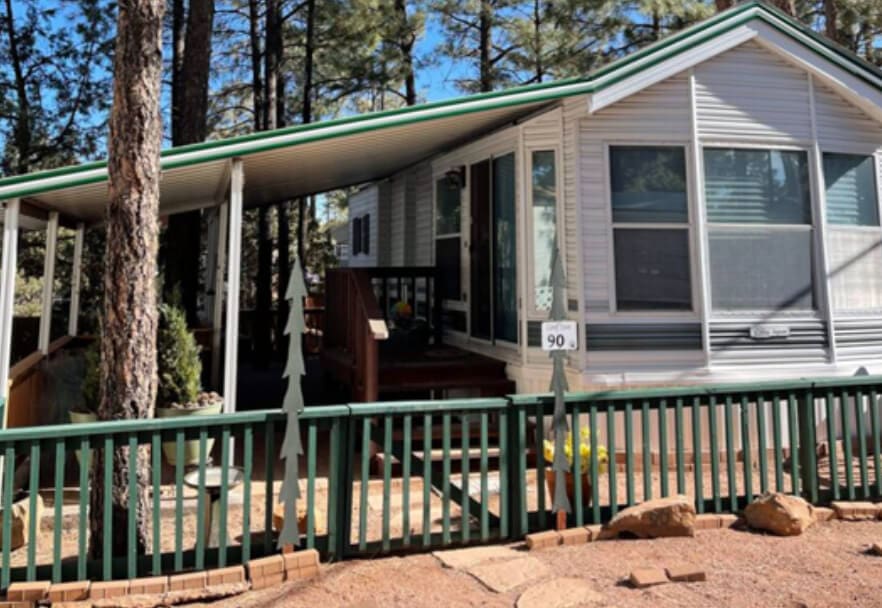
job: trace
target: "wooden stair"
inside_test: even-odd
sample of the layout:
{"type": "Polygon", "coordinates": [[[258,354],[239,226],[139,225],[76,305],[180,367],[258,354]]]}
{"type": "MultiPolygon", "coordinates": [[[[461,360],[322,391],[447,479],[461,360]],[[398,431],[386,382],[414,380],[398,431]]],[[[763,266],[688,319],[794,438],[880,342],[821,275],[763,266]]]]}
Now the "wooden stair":
{"type": "Polygon", "coordinates": [[[397,395],[418,392],[432,393],[436,397],[443,397],[446,390],[469,390],[476,397],[502,396],[514,392],[515,385],[506,375],[505,362],[445,345],[440,345],[421,352],[382,356],[379,367],[379,391],[382,396],[393,399],[397,395]]]}

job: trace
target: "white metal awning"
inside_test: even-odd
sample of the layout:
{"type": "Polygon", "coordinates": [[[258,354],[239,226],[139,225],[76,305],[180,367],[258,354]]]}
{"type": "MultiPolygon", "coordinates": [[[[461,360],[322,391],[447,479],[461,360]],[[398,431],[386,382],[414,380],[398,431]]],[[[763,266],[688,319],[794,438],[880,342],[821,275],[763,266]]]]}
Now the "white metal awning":
{"type": "MultiPolygon", "coordinates": [[[[498,108],[414,121],[379,124],[380,119],[366,120],[354,130],[351,124],[340,134],[336,122],[316,124],[317,128],[267,133],[258,138],[206,143],[187,153],[188,148],[173,149],[174,154],[164,155],[159,209],[162,215],[217,205],[223,199],[229,184],[230,158],[242,158],[244,173],[244,206],[254,207],[381,179],[470,138],[508,124],[549,104],[545,99],[498,108]]],[[[36,208],[58,211],[70,219],[92,223],[102,220],[108,198],[106,168],[101,166],[90,170],[47,177],[39,183],[22,182],[5,187],[0,180],[0,198],[7,199],[22,191],[21,199],[36,208]]],[[[410,118],[409,113],[393,118],[410,118]]]]}

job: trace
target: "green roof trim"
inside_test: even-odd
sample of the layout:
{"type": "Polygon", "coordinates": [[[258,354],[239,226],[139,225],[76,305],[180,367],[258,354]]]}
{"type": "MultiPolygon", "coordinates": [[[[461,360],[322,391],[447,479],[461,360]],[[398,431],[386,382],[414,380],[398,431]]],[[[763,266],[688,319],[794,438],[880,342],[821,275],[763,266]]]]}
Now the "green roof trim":
{"type": "MultiPolygon", "coordinates": [[[[757,19],[802,44],[818,55],[838,65],[856,77],[882,91],[882,73],[876,67],[776,8],[757,0],[753,0],[718,14],[594,71],[589,76],[523,86],[379,112],[347,116],[327,121],[287,127],[273,131],[257,132],[227,139],[198,143],[166,149],[161,154],[162,169],[166,170],[221,160],[365,132],[509,107],[554,101],[563,98],[600,91],[682,52],[687,51],[717,36],[757,19]],[[810,45],[798,37],[786,25],[807,37],[815,45],[810,45]],[[243,151],[237,149],[243,145],[258,142],[266,142],[243,151]],[[278,139],[299,135],[295,142],[278,139]],[[327,130],[348,127],[334,132],[327,130]]],[[[30,196],[45,192],[107,181],[105,160],[0,179],[0,189],[10,189],[3,198],[30,196]],[[94,175],[83,175],[80,179],[60,180],[48,185],[45,181],[97,171],[94,175]]]]}

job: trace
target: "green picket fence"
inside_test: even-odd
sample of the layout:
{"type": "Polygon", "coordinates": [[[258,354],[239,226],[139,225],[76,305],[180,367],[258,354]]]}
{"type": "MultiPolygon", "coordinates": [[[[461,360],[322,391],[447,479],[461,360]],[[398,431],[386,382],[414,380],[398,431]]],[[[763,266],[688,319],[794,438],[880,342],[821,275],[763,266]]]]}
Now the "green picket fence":
{"type": "MultiPolygon", "coordinates": [[[[8,514],[14,500],[25,500],[33,514],[40,498],[46,501],[52,525],[29,519],[25,547],[11,551],[12,518],[2,517],[0,589],[15,580],[96,580],[149,575],[238,563],[277,550],[273,521],[283,464],[277,457],[286,419],[279,410],[213,416],[38,427],[0,431],[0,453],[5,465],[0,506],[8,514]],[[114,515],[110,507],[111,469],[106,464],[90,478],[90,461],[119,446],[136,452],[149,477],[149,490],[138,497],[148,520],[147,547],[139,547],[136,508],[114,515]],[[90,559],[88,513],[95,482],[104,489],[103,518],[104,543],[90,559]],[[210,464],[220,469],[218,534],[214,543],[206,528],[210,464]],[[241,468],[241,483],[233,487],[224,482],[231,467],[241,468]],[[195,445],[199,462],[187,468],[183,455],[195,445]],[[177,456],[175,466],[166,464],[162,446],[177,456]],[[117,538],[124,538],[125,551],[112,551],[117,538]]],[[[552,397],[516,395],[508,398],[357,404],[308,408],[302,416],[301,499],[301,545],[318,549],[327,560],[517,539],[553,524],[542,441],[550,436],[552,397]]],[[[815,503],[838,499],[876,499],[882,495],[879,405],[882,377],[577,393],[566,396],[567,419],[574,437],[590,428],[590,458],[572,460],[576,479],[587,469],[590,484],[574,483],[570,525],[602,523],[627,506],[652,498],[680,493],[693,497],[698,512],[737,512],[757,493],[774,490],[803,495],[815,503]],[[598,456],[601,446],[609,452],[608,467],[598,456]]],[[[130,492],[137,492],[138,463],[131,460],[124,481],[130,492]]]]}

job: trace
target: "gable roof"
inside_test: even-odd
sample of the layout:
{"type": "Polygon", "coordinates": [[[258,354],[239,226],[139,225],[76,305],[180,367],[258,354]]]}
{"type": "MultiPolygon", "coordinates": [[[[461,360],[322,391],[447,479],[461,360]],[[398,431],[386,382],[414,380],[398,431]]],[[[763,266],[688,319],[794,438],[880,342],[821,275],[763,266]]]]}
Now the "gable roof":
{"type": "MultiPolygon", "coordinates": [[[[383,178],[478,135],[519,120],[563,98],[587,94],[590,109],[597,110],[658,81],[672,70],[681,70],[760,34],[809,70],[811,61],[822,62],[825,74],[837,71],[830,84],[855,93],[851,99],[882,118],[882,71],[775,8],[759,1],[741,4],[594,71],[586,77],[536,84],[381,112],[344,117],[338,119],[168,149],[162,152],[161,211],[171,213],[213,205],[226,193],[230,158],[243,158],[246,180],[245,204],[252,207],[383,178]]],[[[35,206],[59,211],[72,218],[87,221],[101,220],[107,198],[107,163],[103,161],[0,179],[0,200],[24,196],[35,206]]]]}

